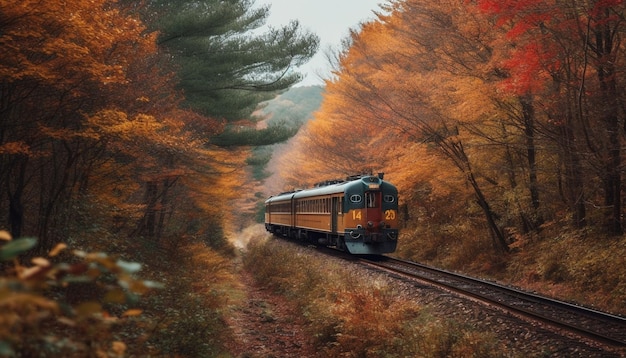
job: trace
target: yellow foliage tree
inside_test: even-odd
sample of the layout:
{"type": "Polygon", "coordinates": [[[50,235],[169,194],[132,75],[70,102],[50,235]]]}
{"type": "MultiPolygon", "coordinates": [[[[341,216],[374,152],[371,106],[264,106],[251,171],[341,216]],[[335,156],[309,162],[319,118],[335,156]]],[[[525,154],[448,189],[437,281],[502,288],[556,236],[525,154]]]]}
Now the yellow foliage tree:
{"type": "MultiPolygon", "coordinates": [[[[497,112],[490,98],[493,90],[486,77],[490,56],[481,48],[485,45],[471,37],[493,36],[487,25],[472,18],[473,14],[456,11],[446,3],[425,3],[418,1],[406,1],[396,4],[391,13],[363,26],[360,32],[351,33],[350,45],[340,56],[336,77],[328,82],[323,105],[307,129],[307,138],[300,139],[299,171],[305,168],[331,166],[335,168],[374,167],[378,171],[387,171],[386,167],[399,167],[390,165],[395,158],[412,158],[413,162],[403,161],[409,168],[410,175],[433,179],[429,184],[437,192],[445,192],[446,184],[432,176],[431,155],[438,155],[442,175],[451,179],[452,186],[459,190],[457,178],[462,178],[469,187],[487,221],[496,247],[507,250],[505,238],[485,190],[494,180],[488,174],[491,167],[498,166],[495,162],[485,163],[472,159],[488,148],[486,139],[475,135],[477,131],[492,133],[497,112]],[[466,23],[462,28],[447,25],[466,23]],[[420,160],[418,155],[426,155],[427,160],[420,160]]],[[[401,192],[411,192],[417,183],[425,183],[418,179],[407,187],[401,187],[401,192]]],[[[399,182],[408,184],[406,179],[398,175],[399,182]]],[[[466,191],[462,189],[456,195],[466,191]]]]}

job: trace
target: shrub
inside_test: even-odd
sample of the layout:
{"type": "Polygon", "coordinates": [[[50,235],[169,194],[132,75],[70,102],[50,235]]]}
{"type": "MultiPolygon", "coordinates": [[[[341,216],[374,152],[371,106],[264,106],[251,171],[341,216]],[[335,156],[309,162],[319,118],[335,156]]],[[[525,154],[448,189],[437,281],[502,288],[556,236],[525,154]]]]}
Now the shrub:
{"type": "Polygon", "coordinates": [[[139,355],[150,355],[163,354],[168,356],[189,357],[205,357],[218,356],[226,351],[222,343],[232,338],[229,330],[225,328],[223,313],[227,315],[228,307],[236,299],[239,292],[233,274],[230,260],[217,253],[202,242],[182,242],[176,251],[166,253],[161,257],[154,257],[154,265],[151,269],[152,274],[158,275],[166,284],[164,289],[149,296],[144,301],[145,310],[155,322],[149,330],[151,334],[147,339],[145,346],[137,347],[144,350],[135,352],[139,355]]]}
{"type": "Polygon", "coordinates": [[[4,263],[0,278],[0,357],[72,357],[170,356],[175,355],[179,357],[216,356],[224,352],[222,341],[231,338],[224,327],[222,315],[238,292],[231,270],[231,261],[199,242],[184,242],[174,250],[167,253],[152,249],[150,264],[146,265],[122,260],[103,253],[89,253],[76,250],[70,253],[62,243],[45,257],[35,257],[28,266],[17,260],[37,242],[33,239],[12,240],[8,233],[0,231],[0,245],[0,263],[4,263]],[[152,276],[156,281],[137,279],[136,274],[141,269],[144,276],[152,276]]]}
{"type": "Polygon", "coordinates": [[[128,343],[121,340],[114,333],[119,326],[130,325],[142,311],[132,307],[138,295],[160,286],[154,282],[137,279],[134,274],[141,268],[141,264],[120,260],[103,253],[89,253],[78,251],[64,255],[68,262],[51,263],[67,247],[63,244],[58,245],[45,257],[36,257],[31,259],[29,264],[20,263],[19,257],[36,245],[36,240],[31,238],[12,239],[7,232],[0,231],[0,238],[5,243],[0,249],[0,261],[4,262],[2,276],[0,280],[0,356],[49,357],[122,356],[127,349],[128,343]]]}

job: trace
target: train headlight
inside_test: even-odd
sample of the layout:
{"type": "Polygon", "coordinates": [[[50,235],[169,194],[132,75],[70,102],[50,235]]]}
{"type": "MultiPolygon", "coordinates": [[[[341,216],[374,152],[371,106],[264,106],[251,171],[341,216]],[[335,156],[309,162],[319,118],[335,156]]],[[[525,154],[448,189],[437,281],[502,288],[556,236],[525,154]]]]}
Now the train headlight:
{"type": "Polygon", "coordinates": [[[379,224],[379,225],[380,228],[384,228],[386,225],[387,224],[383,221],[382,220],[379,224]]]}
{"type": "Polygon", "coordinates": [[[367,224],[368,228],[372,228],[373,227],[373,223],[370,221],[368,221],[367,224]]]}

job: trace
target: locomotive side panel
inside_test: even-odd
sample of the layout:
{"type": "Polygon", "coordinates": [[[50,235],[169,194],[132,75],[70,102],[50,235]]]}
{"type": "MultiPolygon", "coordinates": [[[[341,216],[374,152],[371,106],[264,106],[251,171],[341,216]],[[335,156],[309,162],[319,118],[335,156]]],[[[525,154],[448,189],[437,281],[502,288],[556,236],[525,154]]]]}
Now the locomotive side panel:
{"type": "Polygon", "coordinates": [[[279,234],[287,236],[294,224],[294,220],[292,200],[292,195],[282,197],[269,199],[265,202],[265,226],[266,230],[275,234],[279,234]]]}

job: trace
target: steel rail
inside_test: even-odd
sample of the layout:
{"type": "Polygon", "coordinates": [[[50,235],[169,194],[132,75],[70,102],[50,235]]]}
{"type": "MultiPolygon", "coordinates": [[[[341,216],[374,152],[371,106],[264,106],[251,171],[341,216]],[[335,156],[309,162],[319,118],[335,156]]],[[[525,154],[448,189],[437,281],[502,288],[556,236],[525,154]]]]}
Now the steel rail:
{"type": "Polygon", "coordinates": [[[496,283],[408,261],[383,256],[378,258],[361,258],[360,262],[384,270],[423,281],[436,286],[480,301],[543,323],[613,347],[626,347],[626,318],[597,310],[549,298],[496,283]],[[591,320],[593,327],[604,327],[604,330],[588,327],[591,320]],[[553,310],[552,314],[547,314],[546,311],[553,310]]]}

